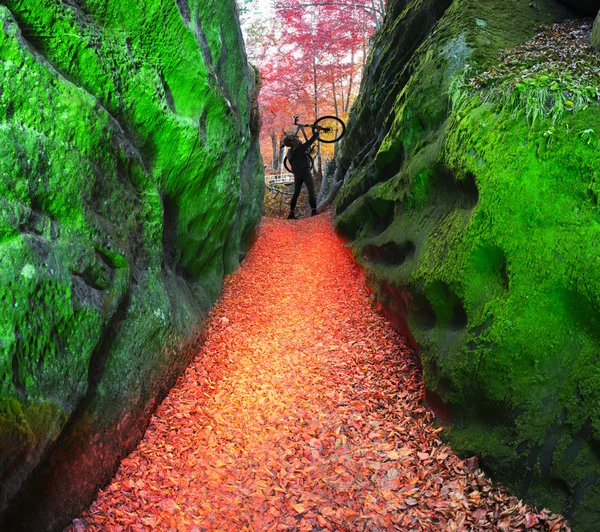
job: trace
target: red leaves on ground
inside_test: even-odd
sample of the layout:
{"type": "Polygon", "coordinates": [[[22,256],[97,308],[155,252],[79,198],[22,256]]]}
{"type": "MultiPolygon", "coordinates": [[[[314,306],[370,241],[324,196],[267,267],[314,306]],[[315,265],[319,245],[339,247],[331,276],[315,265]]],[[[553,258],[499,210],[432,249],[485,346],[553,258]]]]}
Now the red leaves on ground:
{"type": "Polygon", "coordinates": [[[301,221],[265,220],[258,242],[239,271],[226,280],[222,299],[213,309],[206,342],[195,361],[156,412],[138,449],[123,461],[113,481],[80,518],[74,521],[71,530],[275,531],[348,530],[569,530],[563,517],[535,511],[496,487],[477,468],[477,460],[461,460],[441,442],[429,411],[421,405],[422,389],[416,357],[371,305],[357,268],[332,231],[330,217],[321,216],[301,221]]]}

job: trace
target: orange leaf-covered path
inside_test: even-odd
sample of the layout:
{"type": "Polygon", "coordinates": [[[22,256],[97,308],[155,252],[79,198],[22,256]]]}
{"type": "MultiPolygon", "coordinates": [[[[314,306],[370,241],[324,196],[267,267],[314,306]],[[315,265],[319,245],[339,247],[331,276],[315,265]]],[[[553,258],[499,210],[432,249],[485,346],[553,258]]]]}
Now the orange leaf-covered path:
{"type": "Polygon", "coordinates": [[[440,439],[431,414],[421,403],[422,388],[416,358],[372,306],[355,264],[332,230],[331,218],[325,215],[298,221],[265,219],[257,243],[238,272],[226,279],[223,295],[211,314],[207,341],[191,366],[158,409],[139,448],[123,461],[114,479],[71,528],[75,530],[255,531],[274,530],[513,530],[519,529],[564,530],[560,516],[534,512],[492,485],[469,461],[461,461],[440,439]]]}

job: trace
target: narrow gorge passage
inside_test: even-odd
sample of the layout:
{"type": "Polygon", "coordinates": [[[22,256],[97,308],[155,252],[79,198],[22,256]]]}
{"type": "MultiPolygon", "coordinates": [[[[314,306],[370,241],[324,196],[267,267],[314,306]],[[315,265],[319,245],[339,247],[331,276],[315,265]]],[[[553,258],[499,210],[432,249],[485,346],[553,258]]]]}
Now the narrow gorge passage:
{"type": "Polygon", "coordinates": [[[441,441],[431,413],[421,405],[422,387],[416,356],[372,306],[357,267],[334,232],[329,215],[295,221],[265,219],[258,240],[239,271],[225,280],[224,294],[211,313],[207,341],[193,363],[157,411],[139,448],[124,460],[115,477],[84,514],[74,521],[70,530],[227,530],[434,530],[495,529],[566,530],[562,517],[533,511],[491,484],[470,460],[461,460],[441,441]]]}

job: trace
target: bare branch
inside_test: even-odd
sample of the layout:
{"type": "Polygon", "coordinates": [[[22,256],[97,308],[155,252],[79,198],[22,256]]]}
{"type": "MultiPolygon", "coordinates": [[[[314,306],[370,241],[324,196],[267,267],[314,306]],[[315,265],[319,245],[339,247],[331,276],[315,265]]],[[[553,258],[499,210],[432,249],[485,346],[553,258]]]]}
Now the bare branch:
{"type": "Polygon", "coordinates": [[[272,191],[287,195],[293,195],[293,192],[287,191],[289,190],[284,190],[280,189],[268,184],[264,184],[267,189],[273,190],[272,191]]]}
{"type": "Polygon", "coordinates": [[[286,10],[284,11],[294,10],[298,7],[319,7],[336,6],[355,7],[366,11],[371,13],[375,13],[383,17],[384,12],[377,8],[372,3],[372,6],[360,5],[354,5],[354,3],[333,1],[327,0],[322,1],[313,2],[305,3],[300,3],[293,7],[281,6],[276,6],[276,10],[286,10]]]}

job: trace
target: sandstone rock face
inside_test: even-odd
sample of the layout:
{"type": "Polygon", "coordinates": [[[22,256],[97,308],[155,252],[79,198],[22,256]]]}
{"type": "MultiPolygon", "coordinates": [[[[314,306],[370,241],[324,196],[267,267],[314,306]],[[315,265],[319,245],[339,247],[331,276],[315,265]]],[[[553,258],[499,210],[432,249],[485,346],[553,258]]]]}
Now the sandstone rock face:
{"type": "Polygon", "coordinates": [[[600,10],[594,21],[593,27],[590,39],[592,47],[596,53],[600,52],[600,10]]]}
{"type": "Polygon", "coordinates": [[[0,9],[0,530],[51,530],[59,528],[90,501],[96,489],[110,478],[118,462],[138,442],[153,409],[189,362],[202,329],[203,317],[219,293],[224,273],[234,270],[251,243],[262,210],[263,176],[257,139],[259,118],[253,114],[252,98],[257,89],[254,71],[247,66],[234,0],[114,1],[6,0],[0,9]]]}
{"type": "Polygon", "coordinates": [[[596,530],[600,514],[600,377],[598,370],[600,347],[600,213],[598,206],[600,107],[593,101],[587,106],[566,100],[560,118],[545,116],[546,106],[524,110],[510,106],[531,83],[550,89],[552,81],[538,74],[508,80],[504,93],[484,84],[467,95],[458,111],[452,106],[457,84],[475,70],[495,69],[499,51],[527,42],[539,26],[560,20],[553,3],[467,0],[421,0],[417,2],[389,1],[389,16],[375,42],[360,96],[354,107],[338,164],[347,175],[337,200],[336,228],[349,239],[356,257],[391,320],[413,339],[421,355],[428,402],[449,426],[445,433],[453,447],[466,455],[478,454],[484,467],[530,502],[568,514],[575,530],[596,530]]]}
{"type": "Polygon", "coordinates": [[[593,16],[597,14],[600,9],[600,0],[560,0],[563,4],[574,10],[582,15],[589,16],[593,16]]]}

